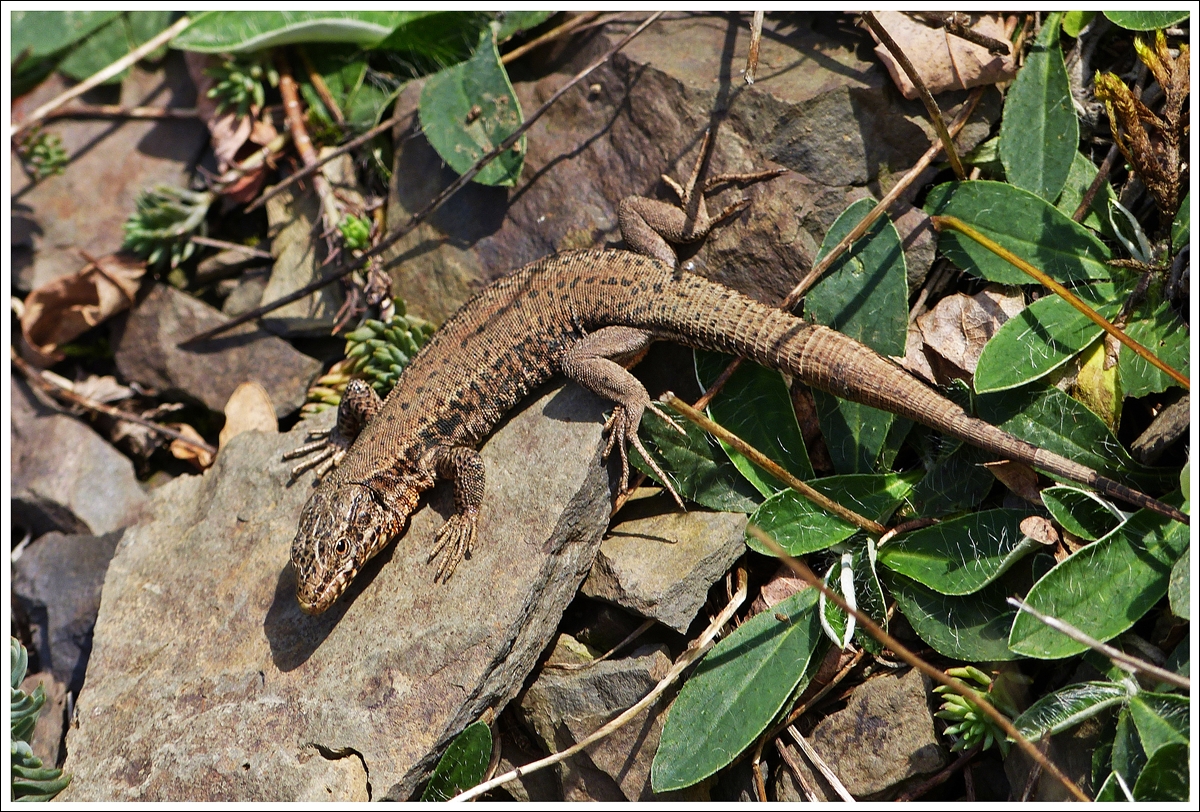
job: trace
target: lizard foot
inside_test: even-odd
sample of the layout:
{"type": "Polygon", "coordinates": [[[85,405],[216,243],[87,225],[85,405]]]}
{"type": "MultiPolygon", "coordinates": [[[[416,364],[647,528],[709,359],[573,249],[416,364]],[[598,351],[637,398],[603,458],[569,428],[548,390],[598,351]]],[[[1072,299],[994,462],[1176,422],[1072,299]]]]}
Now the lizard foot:
{"type": "MultiPolygon", "coordinates": [[[[605,425],[604,430],[609,436],[602,459],[607,461],[613,449],[618,448],[622,466],[619,492],[624,493],[630,490],[630,468],[628,458],[628,445],[632,443],[663,486],[671,495],[680,507],[685,509],[681,498],[672,485],[670,480],[642,444],[637,433],[640,415],[635,418],[623,404],[617,404],[605,425]]],[[[664,419],[685,437],[687,432],[651,402],[645,406],[664,419]]]]}
{"type": "Polygon", "coordinates": [[[439,530],[435,538],[435,544],[426,562],[432,562],[444,550],[447,554],[440,563],[434,580],[445,582],[449,580],[459,563],[470,554],[476,535],[476,514],[473,510],[466,513],[454,513],[439,530]]]}
{"type": "Polygon", "coordinates": [[[286,461],[308,456],[309,458],[294,466],[290,476],[293,481],[308,470],[316,468],[316,478],[314,484],[319,483],[335,466],[339,464],[350,446],[350,442],[346,440],[335,430],[309,432],[307,439],[311,441],[285,454],[282,459],[286,461]]]}

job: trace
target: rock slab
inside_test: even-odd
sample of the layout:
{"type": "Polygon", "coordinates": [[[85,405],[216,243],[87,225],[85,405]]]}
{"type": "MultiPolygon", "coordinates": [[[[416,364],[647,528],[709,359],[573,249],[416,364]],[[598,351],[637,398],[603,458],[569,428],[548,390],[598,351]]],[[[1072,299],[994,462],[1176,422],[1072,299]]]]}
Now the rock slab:
{"type": "Polygon", "coordinates": [[[258,801],[397,799],[410,797],[447,742],[488,708],[500,709],[517,691],[555,631],[559,619],[590,566],[610,509],[609,473],[600,463],[603,402],[573,385],[544,394],[511,418],[482,448],[489,484],[474,553],[447,584],[435,584],[427,555],[436,530],[452,509],[451,489],[440,485],[411,521],[408,533],[369,564],[346,596],[321,617],[304,616],[296,603],[289,553],[301,507],[311,491],[308,477],[287,487],[289,464],[279,460],[313,424],[333,422],[328,412],[287,435],[242,434],[233,439],[203,476],[181,477],[153,493],[154,519],[127,530],[108,570],[87,680],[77,706],[78,725],[69,733],[67,770],[77,775],[63,800],[258,801]]]}

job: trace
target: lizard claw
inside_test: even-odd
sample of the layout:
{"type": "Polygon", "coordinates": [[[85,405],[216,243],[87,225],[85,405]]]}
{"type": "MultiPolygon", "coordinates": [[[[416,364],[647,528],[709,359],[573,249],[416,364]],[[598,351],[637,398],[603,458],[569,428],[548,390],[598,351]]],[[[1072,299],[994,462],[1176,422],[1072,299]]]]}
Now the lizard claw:
{"type": "MultiPolygon", "coordinates": [[[[637,434],[639,419],[636,423],[631,420],[628,410],[621,404],[617,404],[603,429],[608,433],[608,440],[602,459],[606,462],[615,446],[619,451],[622,465],[619,492],[623,494],[630,490],[629,474],[628,445],[632,443],[663,486],[671,495],[680,507],[685,509],[683,501],[672,485],[670,480],[643,446],[637,434]]],[[[647,407],[664,419],[686,437],[686,432],[669,416],[650,403],[647,407]]]]}
{"type": "Polygon", "coordinates": [[[304,457],[309,457],[292,468],[290,479],[294,480],[307,471],[316,468],[316,477],[314,485],[320,482],[328,472],[340,463],[351,443],[344,440],[336,430],[309,432],[308,439],[321,438],[303,445],[283,455],[284,461],[304,457]]]}
{"type": "Polygon", "coordinates": [[[446,555],[439,565],[434,581],[447,582],[458,565],[465,557],[470,555],[476,535],[476,516],[474,510],[467,513],[456,513],[449,518],[436,534],[434,546],[426,562],[431,562],[445,550],[446,555]]]}

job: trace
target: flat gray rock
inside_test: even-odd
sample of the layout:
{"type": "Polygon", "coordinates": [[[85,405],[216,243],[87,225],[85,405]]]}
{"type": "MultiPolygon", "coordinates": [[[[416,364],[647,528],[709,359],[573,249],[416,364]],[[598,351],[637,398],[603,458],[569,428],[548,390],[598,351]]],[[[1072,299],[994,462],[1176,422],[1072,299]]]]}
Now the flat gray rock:
{"type": "MultiPolygon", "coordinates": [[[[76,775],[63,800],[279,801],[366,798],[383,799],[407,799],[450,739],[489,708],[500,710],[517,691],[545,647],[592,561],[610,510],[608,470],[600,465],[603,402],[572,385],[543,394],[514,415],[481,449],[489,477],[476,550],[447,584],[435,584],[427,557],[435,532],[452,508],[450,488],[440,485],[402,539],[375,559],[343,599],[323,616],[306,617],[296,603],[289,554],[301,508],[312,489],[309,476],[288,487],[288,467],[279,456],[300,442],[303,431],[271,436],[252,432],[236,436],[203,476],[181,477],[153,492],[154,519],[127,530],[108,571],[86,684],[77,704],[78,726],[69,733],[67,770],[76,775]]],[[[309,422],[328,425],[334,416],[328,412],[309,422]]]]}
{"type": "Polygon", "coordinates": [[[35,400],[26,383],[14,375],[11,382],[12,515],[13,523],[30,531],[35,537],[52,530],[68,533],[102,534],[117,530],[139,520],[148,498],[136,479],[132,462],[82,421],[74,417],[57,413],[35,400]]]}
{"type": "Polygon", "coordinates": [[[724,575],[745,549],[744,534],[747,518],[745,514],[691,510],[650,515],[622,522],[611,529],[582,588],[582,592],[589,597],[606,600],[660,622],[685,634],[706,600],[709,588],[724,575]]]}
{"type": "Polygon", "coordinates": [[[288,342],[252,325],[242,325],[206,341],[181,347],[178,343],[201,331],[228,321],[217,309],[168,285],[156,284],[147,296],[130,311],[116,318],[113,328],[113,346],[119,371],[126,380],[135,381],[167,393],[180,393],[216,412],[222,412],[231,394],[242,383],[255,380],[265,388],[280,418],[297,410],[303,404],[309,383],[321,372],[321,363],[295,350],[288,342]]]}

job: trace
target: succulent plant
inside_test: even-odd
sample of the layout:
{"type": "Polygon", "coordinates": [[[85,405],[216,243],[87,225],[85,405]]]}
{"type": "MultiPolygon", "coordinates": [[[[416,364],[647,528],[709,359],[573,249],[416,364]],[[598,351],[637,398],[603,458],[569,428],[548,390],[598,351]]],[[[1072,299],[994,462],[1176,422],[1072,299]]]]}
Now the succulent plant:
{"type": "Polygon", "coordinates": [[[16,151],[24,169],[37,182],[49,176],[62,173],[68,161],[68,156],[60,138],[57,134],[44,131],[41,127],[35,126],[17,140],[16,151]]]}
{"type": "Polygon", "coordinates": [[[12,801],[49,801],[70,783],[72,776],[63,774],[61,769],[43,766],[42,760],[35,756],[30,745],[39,713],[46,700],[44,691],[40,683],[31,695],[20,689],[28,664],[28,654],[24,647],[14,638],[10,638],[11,687],[10,711],[10,758],[12,774],[12,801]]]}
{"type": "MultiPolygon", "coordinates": [[[[1010,745],[1005,735],[987,715],[974,703],[952,690],[949,686],[941,685],[933,689],[944,698],[941,707],[935,715],[949,723],[944,733],[954,739],[951,751],[965,750],[980,744],[985,751],[995,743],[1005,755],[1010,745]]],[[[946,670],[946,674],[969,684],[973,682],[983,694],[984,699],[994,706],[998,705],[991,693],[993,679],[974,665],[946,670]]]]}
{"type": "Polygon", "coordinates": [[[258,55],[248,57],[226,56],[218,64],[205,70],[206,74],[214,78],[217,82],[206,94],[208,98],[218,100],[217,114],[231,107],[236,108],[239,117],[262,108],[265,103],[264,79],[273,87],[278,86],[279,76],[275,68],[258,55]]]}
{"type": "Polygon", "coordinates": [[[193,234],[206,234],[205,216],[216,195],[208,192],[198,192],[160,184],[141,193],[137,199],[135,212],[124,223],[125,238],[122,246],[145,258],[149,266],[157,265],[168,258],[172,269],[192,256],[195,245],[190,239],[193,234]]]}

